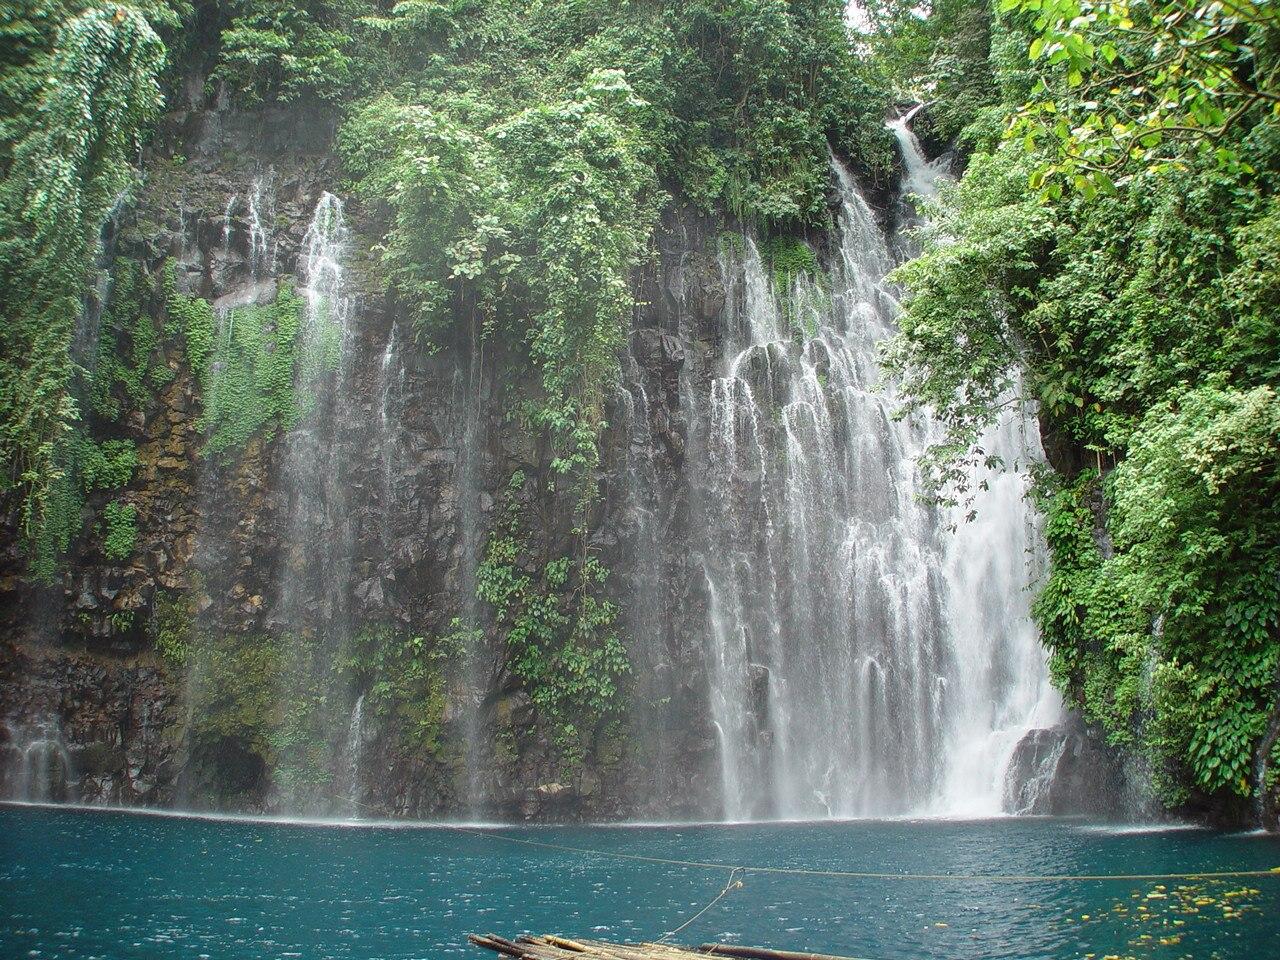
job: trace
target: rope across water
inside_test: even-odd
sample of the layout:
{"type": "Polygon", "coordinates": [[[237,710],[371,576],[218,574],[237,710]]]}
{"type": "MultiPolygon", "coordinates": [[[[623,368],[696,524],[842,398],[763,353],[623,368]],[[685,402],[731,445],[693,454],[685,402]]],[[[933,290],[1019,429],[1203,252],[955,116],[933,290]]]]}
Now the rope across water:
{"type": "Polygon", "coordinates": [[[836,878],[884,880],[989,882],[1002,883],[1103,882],[1110,881],[1164,881],[1244,878],[1280,878],[1280,867],[1265,869],[1161,873],[1049,875],[985,874],[921,874],[777,867],[678,859],[587,848],[511,836],[496,831],[459,827],[458,831],[493,840],[555,851],[666,865],[729,871],[731,876],[738,873],[775,874],[836,878]]]}

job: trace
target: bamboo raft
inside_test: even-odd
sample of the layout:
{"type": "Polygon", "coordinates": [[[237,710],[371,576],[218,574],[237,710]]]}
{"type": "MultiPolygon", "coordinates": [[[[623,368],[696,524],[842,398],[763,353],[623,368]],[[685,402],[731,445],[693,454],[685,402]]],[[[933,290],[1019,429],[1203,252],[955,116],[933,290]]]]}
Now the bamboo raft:
{"type": "Polygon", "coordinates": [[[553,935],[532,936],[523,934],[512,941],[493,934],[470,934],[467,939],[475,945],[518,960],[705,960],[709,956],[731,957],[740,960],[854,960],[830,955],[723,944],[704,944],[695,949],[657,943],[614,944],[595,940],[574,940],[553,935]]]}

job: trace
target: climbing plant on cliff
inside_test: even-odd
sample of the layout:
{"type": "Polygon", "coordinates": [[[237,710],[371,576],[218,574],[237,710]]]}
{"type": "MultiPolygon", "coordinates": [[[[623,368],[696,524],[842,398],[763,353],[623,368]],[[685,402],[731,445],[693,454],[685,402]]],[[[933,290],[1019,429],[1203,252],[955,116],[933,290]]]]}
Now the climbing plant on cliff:
{"type": "Polygon", "coordinates": [[[616,626],[618,607],[601,595],[609,572],[597,559],[588,556],[583,562],[567,555],[530,562],[527,539],[515,501],[529,481],[519,472],[509,482],[501,518],[491,535],[477,573],[477,597],[488,606],[494,623],[502,631],[509,654],[509,669],[522,683],[550,731],[563,763],[571,767],[584,758],[601,724],[617,717],[621,706],[620,685],[631,666],[616,626]]]}
{"type": "Polygon", "coordinates": [[[899,335],[885,355],[910,405],[933,409],[950,432],[923,464],[944,499],[964,499],[973,466],[985,459],[982,435],[1019,392],[1038,403],[1056,471],[1037,483],[1053,565],[1035,608],[1058,685],[1111,740],[1149,758],[1159,794],[1171,803],[1199,795],[1250,795],[1267,788],[1261,773],[1280,759],[1280,597],[1280,441],[1274,385],[1280,372],[1280,235],[1275,192],[1280,183],[1280,122],[1275,111],[1277,23],[1260,5],[1067,3],[1004,3],[991,62],[1009,135],[1000,143],[988,121],[970,141],[979,145],[960,183],[945,194],[918,260],[897,271],[908,292],[899,335]],[[1022,51],[1019,61],[1000,58],[1014,41],[1022,51]]]}
{"type": "Polygon", "coordinates": [[[63,440],[81,415],[73,381],[79,358],[72,356],[72,335],[87,309],[102,226],[133,181],[132,161],[141,135],[161,104],[159,77],[164,65],[165,48],[146,18],[134,7],[122,4],[95,6],[74,14],[60,4],[31,4],[5,10],[4,32],[18,41],[4,58],[0,94],[6,114],[0,119],[0,306],[6,319],[0,330],[0,483],[18,502],[24,532],[31,538],[43,524],[65,525],[71,518],[53,516],[59,504],[50,494],[63,466],[58,457],[68,448],[63,440]]]}

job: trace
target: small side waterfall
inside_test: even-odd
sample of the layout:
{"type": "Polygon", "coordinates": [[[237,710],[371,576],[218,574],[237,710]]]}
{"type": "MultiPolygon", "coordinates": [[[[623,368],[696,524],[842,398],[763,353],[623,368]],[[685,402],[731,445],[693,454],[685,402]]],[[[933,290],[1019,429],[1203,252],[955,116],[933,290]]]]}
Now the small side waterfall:
{"type": "Polygon", "coordinates": [[[904,173],[899,192],[905,197],[913,196],[931,199],[936,196],[939,182],[948,178],[948,163],[945,156],[931,160],[926,158],[910,126],[911,122],[924,105],[918,105],[902,116],[889,122],[887,126],[898,142],[903,162],[904,173]]]}
{"type": "Polygon", "coordinates": [[[382,488],[381,541],[389,563],[393,558],[389,555],[394,545],[393,528],[398,501],[397,476],[401,466],[401,433],[405,410],[406,370],[400,352],[399,327],[393,323],[378,367],[378,446],[382,462],[382,488]]]}
{"type": "MultiPolygon", "coordinates": [[[[694,403],[695,438],[690,472],[700,558],[708,600],[706,652],[712,718],[719,748],[725,818],[887,816],[910,812],[985,814],[1000,812],[1005,766],[1019,738],[1030,727],[1051,719],[1056,707],[1029,614],[1029,590],[1042,552],[1034,520],[1016,473],[993,473],[977,503],[978,521],[969,525],[924,501],[914,461],[941,432],[924,417],[896,420],[894,395],[881,380],[877,344],[893,334],[897,303],[884,278],[894,264],[887,240],[846,169],[832,162],[840,197],[838,257],[826,284],[802,276],[781,290],[750,237],[721,263],[728,291],[722,361],[694,403]]],[[[989,439],[989,447],[1012,465],[1040,457],[1035,422],[1029,411],[1013,411],[989,439]]],[[[924,160],[917,149],[907,160],[906,192],[929,195],[942,171],[924,160]]]]}
{"type": "Polygon", "coordinates": [[[341,200],[327,192],[320,199],[304,239],[298,270],[305,307],[299,328],[294,393],[298,421],[286,437],[283,484],[288,494],[290,556],[280,587],[282,619],[288,627],[316,621],[329,632],[345,632],[351,541],[340,462],[342,444],[336,442],[337,426],[345,399],[345,351],[353,305],[345,290],[342,261],[348,236],[341,200]]]}
{"type": "Polygon", "coordinates": [[[72,777],[71,759],[57,722],[52,721],[29,726],[5,725],[8,743],[6,749],[11,755],[5,765],[8,775],[4,793],[6,799],[28,802],[58,802],[68,800],[67,793],[72,777]]]}
{"type": "MultiPolygon", "coordinates": [[[[222,246],[238,256],[232,288],[217,300],[217,338],[203,391],[204,421],[211,430],[199,477],[202,520],[197,549],[202,585],[211,596],[231,599],[241,617],[202,623],[187,672],[197,778],[224,761],[217,725],[218,700],[233,671],[252,661],[256,682],[274,692],[254,704],[255,762],[243,780],[266,808],[297,813],[350,813],[361,789],[359,750],[365,741],[363,701],[354,676],[355,600],[377,604],[380,577],[371,575],[366,597],[355,589],[357,525],[370,516],[364,497],[378,492],[380,476],[391,482],[399,414],[396,381],[404,376],[392,342],[380,374],[387,383],[365,383],[358,375],[357,302],[346,272],[352,237],[342,199],[330,192],[320,193],[296,251],[292,279],[279,271],[289,267],[276,223],[274,178],[270,171],[228,201],[222,246]],[[229,563],[261,534],[245,520],[262,512],[279,535],[264,545],[256,571],[229,563]],[[385,469],[368,470],[352,452],[366,448],[367,411],[377,416],[378,388],[382,390],[381,437],[372,437],[372,454],[386,453],[385,469]],[[232,210],[243,210],[243,220],[231,223],[232,210]]],[[[215,791],[218,783],[205,779],[180,785],[182,800],[215,791]]]]}
{"type": "Polygon", "coordinates": [[[359,817],[362,805],[362,765],[365,733],[364,716],[365,693],[360,693],[353,706],[347,732],[347,737],[344,749],[345,773],[345,799],[351,816],[359,817]]]}
{"type": "Polygon", "coordinates": [[[461,614],[455,625],[463,629],[465,638],[459,693],[464,712],[462,721],[464,769],[458,787],[468,818],[477,819],[484,815],[488,802],[489,787],[483,772],[490,768],[493,745],[486,721],[483,698],[490,685],[495,666],[483,631],[479,629],[479,606],[476,597],[477,576],[486,534],[481,499],[487,496],[486,487],[488,430],[485,414],[486,388],[483,339],[478,325],[473,317],[467,350],[454,369],[453,386],[455,417],[451,427],[451,441],[454,451],[453,473],[457,490],[458,547],[455,580],[461,614]]]}
{"type": "Polygon", "coordinates": [[[275,273],[277,244],[274,235],[276,210],[275,179],[274,171],[269,169],[266,174],[254,178],[246,198],[247,216],[249,229],[250,265],[253,275],[257,277],[264,272],[269,275],[275,273]]]}
{"type": "Polygon", "coordinates": [[[626,436],[624,497],[617,521],[618,535],[633,545],[630,551],[629,588],[632,601],[623,607],[626,635],[629,639],[637,683],[632,701],[632,723],[649,734],[637,740],[635,762],[641,767],[656,796],[671,796],[676,774],[671,754],[672,729],[679,722],[671,716],[668,699],[674,677],[666,650],[668,624],[663,605],[664,590],[661,533],[665,508],[652,428],[653,405],[643,381],[643,375],[633,355],[624,355],[623,385],[617,396],[619,426],[626,436]]]}

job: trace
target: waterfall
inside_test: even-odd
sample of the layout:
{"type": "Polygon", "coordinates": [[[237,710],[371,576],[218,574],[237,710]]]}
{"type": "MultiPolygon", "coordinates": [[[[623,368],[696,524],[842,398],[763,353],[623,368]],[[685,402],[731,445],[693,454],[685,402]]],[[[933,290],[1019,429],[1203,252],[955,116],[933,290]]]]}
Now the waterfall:
{"type": "MultiPolygon", "coordinates": [[[[898,401],[878,370],[877,344],[895,332],[896,297],[884,279],[894,263],[888,242],[848,171],[832,161],[839,194],[838,255],[825,282],[802,277],[780,290],[750,237],[722,258],[727,300],[720,365],[692,397],[695,432],[689,473],[698,557],[707,592],[706,656],[710,711],[718,746],[725,818],[878,816],[909,813],[980,814],[1000,812],[1005,767],[1021,734],[1051,717],[1056,706],[1029,613],[1030,589],[1043,549],[1017,473],[990,473],[974,524],[925,502],[915,460],[942,432],[924,416],[895,419],[898,401]]],[[[1034,417],[1016,408],[994,430],[987,447],[1013,465],[1040,457],[1034,417]]],[[[930,196],[942,171],[926,161],[917,153],[907,157],[906,191],[930,196]]]]}
{"type": "Polygon", "coordinates": [[[346,799],[351,817],[358,817],[362,806],[361,798],[362,782],[361,776],[364,741],[364,712],[365,694],[361,693],[356,699],[352,709],[344,752],[345,758],[346,799]]]}
{"type": "Polygon", "coordinates": [[[285,438],[285,458],[282,481],[289,499],[289,546],[293,553],[281,587],[284,622],[291,627],[308,621],[307,614],[319,605],[321,625],[344,630],[351,543],[337,430],[346,400],[345,350],[353,304],[345,288],[342,262],[348,238],[342,203],[335,195],[324,193],[317,204],[300,253],[298,271],[305,306],[298,333],[298,356],[295,372],[295,403],[300,419],[285,438]]]}
{"type": "Polygon", "coordinates": [[[631,706],[634,725],[650,734],[637,739],[635,761],[656,796],[670,796],[674,786],[672,727],[678,724],[666,702],[672,675],[666,650],[667,626],[663,604],[666,586],[662,571],[661,515],[665,510],[652,421],[654,407],[643,381],[643,374],[635,358],[629,353],[623,355],[623,387],[618,391],[619,424],[626,437],[624,495],[619,515],[610,521],[619,537],[630,544],[628,577],[631,602],[623,606],[624,628],[629,640],[637,683],[631,706]]]}
{"type": "Polygon", "coordinates": [[[350,352],[344,349],[350,332],[349,327],[353,311],[353,302],[346,289],[343,262],[349,240],[343,204],[335,195],[325,192],[318,202],[311,222],[304,237],[299,272],[303,285],[300,289],[306,303],[301,335],[301,367],[299,377],[299,390],[305,390],[314,381],[325,374],[325,366],[336,371],[339,390],[343,384],[345,369],[343,362],[350,352]]]}
{"type": "MultiPolygon", "coordinates": [[[[276,253],[277,245],[274,239],[274,230],[276,210],[275,183],[274,171],[269,169],[265,175],[254,177],[246,200],[249,231],[249,256],[251,272],[255,280],[263,270],[269,275],[274,273],[276,266],[276,253]]],[[[233,200],[234,196],[228,201],[228,213],[233,200]]],[[[224,225],[224,238],[227,229],[224,225]]]]}
{"type": "Polygon", "coordinates": [[[51,721],[28,726],[6,725],[9,758],[5,765],[8,775],[6,795],[8,799],[30,802],[64,801],[72,776],[71,761],[57,721],[51,721]]]}
{"type": "Polygon", "coordinates": [[[483,630],[479,629],[479,607],[476,595],[478,569],[484,547],[484,519],[481,498],[486,496],[488,432],[484,406],[487,399],[482,334],[473,317],[467,352],[455,368],[453,382],[454,407],[457,414],[451,429],[454,451],[454,478],[457,490],[458,553],[455,580],[460,612],[457,623],[464,631],[465,643],[461,698],[464,702],[463,731],[464,773],[458,786],[468,816],[474,820],[484,814],[488,803],[489,785],[484,772],[492,769],[493,742],[484,709],[486,696],[496,670],[483,630]]]}
{"type": "Polygon", "coordinates": [[[341,744],[333,742],[351,695],[333,689],[333,664],[349,652],[353,629],[350,601],[353,572],[353,514],[349,508],[345,426],[350,421],[356,400],[348,372],[354,301],[347,287],[344,261],[350,239],[342,200],[327,191],[319,200],[303,240],[297,271],[304,303],[298,336],[294,405],[299,419],[284,439],[284,460],[279,483],[287,502],[286,548],[273,622],[285,641],[281,697],[294,705],[280,740],[292,746],[273,775],[281,803],[292,809],[345,804],[346,797],[315,795],[325,776],[315,747],[327,743],[329,755],[340,763],[341,744]]]}
{"type": "Polygon", "coordinates": [[[901,194],[931,199],[936,196],[939,182],[947,178],[947,160],[944,156],[931,161],[925,157],[917,139],[911,130],[910,123],[924,105],[918,105],[899,118],[891,121],[887,125],[898,143],[903,162],[904,174],[900,189],[901,194]]]}
{"type": "MultiPolygon", "coordinates": [[[[1044,460],[1034,409],[1019,401],[1021,382],[1017,376],[1015,388],[999,400],[1007,408],[993,428],[981,439],[981,447],[1009,469],[980,469],[972,482],[982,487],[972,522],[957,513],[950,520],[956,534],[947,539],[945,566],[950,616],[961,679],[956,707],[962,722],[953,728],[948,747],[952,757],[937,807],[948,812],[992,813],[993,801],[1004,793],[1005,769],[1018,742],[1029,729],[1054,725],[1061,720],[1061,701],[1048,681],[1043,652],[1030,613],[1031,591],[1047,571],[1047,558],[1035,510],[1026,499],[1022,469],[1044,460]],[[1004,692],[1004,700],[994,701],[986,692],[993,681],[1004,692]]],[[[888,125],[900,146],[905,172],[901,194],[929,199],[936,197],[938,184],[950,178],[946,158],[927,160],[909,124],[920,106],[888,125]]],[[[1036,784],[1041,786],[1050,779],[1058,761],[1055,756],[1036,784]]]]}
{"type": "Polygon", "coordinates": [[[395,540],[393,533],[398,499],[396,484],[397,472],[400,468],[400,433],[405,411],[406,370],[400,354],[398,327],[393,323],[379,364],[378,377],[378,448],[382,462],[382,490],[381,539],[388,567],[392,566],[392,551],[395,540]]]}
{"type": "MultiPolygon", "coordinates": [[[[223,258],[226,259],[229,255],[231,239],[233,232],[233,222],[232,218],[237,195],[233,193],[228,195],[223,214],[222,233],[222,250],[223,258]]],[[[181,232],[185,241],[186,234],[185,223],[181,232]]]]}

